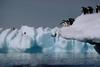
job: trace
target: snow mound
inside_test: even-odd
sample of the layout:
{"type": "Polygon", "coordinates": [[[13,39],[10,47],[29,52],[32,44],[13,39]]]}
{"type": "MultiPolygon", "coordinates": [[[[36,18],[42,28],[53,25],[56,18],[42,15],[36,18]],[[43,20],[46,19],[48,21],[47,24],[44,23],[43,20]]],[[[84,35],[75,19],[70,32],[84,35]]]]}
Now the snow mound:
{"type": "Polygon", "coordinates": [[[76,18],[74,24],[72,26],[68,27],[64,27],[60,29],[60,32],[61,36],[67,39],[76,39],[82,41],[90,40],[97,43],[100,43],[100,13],[96,14],[98,13],[95,13],[93,14],[81,15],[76,18]]]}

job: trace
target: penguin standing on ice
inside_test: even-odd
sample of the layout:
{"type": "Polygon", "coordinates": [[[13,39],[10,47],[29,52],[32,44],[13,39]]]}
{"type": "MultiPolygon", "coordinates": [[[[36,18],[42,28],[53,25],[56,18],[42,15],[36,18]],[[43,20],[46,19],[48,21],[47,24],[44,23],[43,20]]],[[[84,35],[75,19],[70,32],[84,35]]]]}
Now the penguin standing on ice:
{"type": "Polygon", "coordinates": [[[69,26],[69,24],[70,24],[68,20],[61,20],[64,21],[59,24],[61,24],[65,27],[69,26]]]}
{"type": "Polygon", "coordinates": [[[70,24],[68,25],[72,25],[75,20],[74,18],[69,18],[68,20],[70,24]]]}
{"type": "Polygon", "coordinates": [[[97,5],[96,8],[96,13],[100,12],[100,5],[97,5]]]}
{"type": "Polygon", "coordinates": [[[93,13],[93,8],[90,6],[88,6],[88,13],[91,14],[93,13]]]}
{"type": "Polygon", "coordinates": [[[74,20],[75,22],[74,18],[70,18],[67,20],[61,20],[64,21],[59,24],[63,24],[64,27],[68,27],[73,24],[74,20]]]}
{"type": "Polygon", "coordinates": [[[82,12],[84,15],[88,14],[88,9],[85,7],[80,7],[82,8],[82,12]]]}

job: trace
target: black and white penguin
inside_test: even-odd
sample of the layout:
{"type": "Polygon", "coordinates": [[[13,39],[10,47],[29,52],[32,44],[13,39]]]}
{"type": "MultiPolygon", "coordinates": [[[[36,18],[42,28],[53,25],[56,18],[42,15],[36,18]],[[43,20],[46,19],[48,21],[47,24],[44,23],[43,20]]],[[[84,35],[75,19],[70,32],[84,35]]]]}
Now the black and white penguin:
{"type": "Polygon", "coordinates": [[[67,20],[63,20],[61,21],[63,22],[59,23],[65,27],[69,26],[70,24],[71,23],[67,20]]]}
{"type": "Polygon", "coordinates": [[[85,7],[80,7],[82,8],[82,12],[84,15],[88,14],[88,9],[85,7]]]}
{"type": "Polygon", "coordinates": [[[100,12],[100,5],[96,5],[96,9],[95,7],[96,10],[96,13],[100,12]]]}
{"type": "Polygon", "coordinates": [[[94,9],[90,6],[88,6],[88,13],[91,14],[92,14],[94,9]]]}
{"type": "Polygon", "coordinates": [[[74,18],[69,18],[68,21],[69,21],[69,25],[72,25],[75,20],[74,18]]]}

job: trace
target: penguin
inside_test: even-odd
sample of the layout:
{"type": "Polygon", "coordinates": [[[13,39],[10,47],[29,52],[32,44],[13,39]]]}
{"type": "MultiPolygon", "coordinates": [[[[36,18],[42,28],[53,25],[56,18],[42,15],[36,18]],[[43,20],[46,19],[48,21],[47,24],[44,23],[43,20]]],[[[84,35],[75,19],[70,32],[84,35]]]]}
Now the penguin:
{"type": "Polygon", "coordinates": [[[94,9],[90,6],[86,7],[88,8],[88,13],[91,14],[92,14],[94,9]]]}
{"type": "Polygon", "coordinates": [[[63,21],[59,24],[61,24],[65,27],[69,26],[70,24],[69,20],[61,20],[63,21]]]}
{"type": "Polygon", "coordinates": [[[96,10],[96,13],[100,12],[100,5],[96,5],[96,9],[95,7],[96,10]]]}
{"type": "Polygon", "coordinates": [[[74,18],[69,18],[68,21],[69,21],[69,25],[72,25],[75,20],[74,18]]]}
{"type": "Polygon", "coordinates": [[[56,32],[55,34],[50,36],[55,37],[57,36],[57,33],[56,32]]]}
{"type": "Polygon", "coordinates": [[[12,30],[15,30],[15,27],[13,27],[12,30]]]}
{"type": "Polygon", "coordinates": [[[24,32],[24,35],[26,35],[26,32],[24,32]]]}
{"type": "Polygon", "coordinates": [[[88,9],[85,7],[80,7],[82,8],[82,12],[84,15],[88,14],[88,9]]]}

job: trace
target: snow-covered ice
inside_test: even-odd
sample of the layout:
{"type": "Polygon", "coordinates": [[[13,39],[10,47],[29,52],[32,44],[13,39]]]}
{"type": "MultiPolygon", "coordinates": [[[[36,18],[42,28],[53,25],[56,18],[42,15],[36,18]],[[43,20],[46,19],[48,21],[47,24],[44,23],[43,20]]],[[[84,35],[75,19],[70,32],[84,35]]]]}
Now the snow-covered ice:
{"type": "MultiPolygon", "coordinates": [[[[65,53],[69,52],[76,53],[85,53],[83,52],[93,53],[97,54],[98,53],[94,50],[94,46],[90,44],[82,42],[79,41],[84,41],[87,39],[88,40],[92,40],[94,42],[100,42],[100,35],[99,37],[100,31],[100,21],[99,16],[100,18],[100,13],[96,14],[95,12],[94,14],[82,15],[78,16],[75,20],[74,24],[72,26],[68,27],[61,27],[63,28],[56,27],[52,29],[53,28],[45,27],[47,28],[40,27],[35,29],[34,27],[24,26],[23,25],[20,29],[10,30],[12,29],[7,29],[1,32],[0,35],[0,48],[4,48],[2,47],[5,46],[8,48],[8,52],[23,52],[27,50],[28,49],[32,48],[32,46],[38,45],[39,46],[42,48],[43,48],[43,53],[47,53],[59,55],[63,55],[60,53],[65,53]],[[70,39],[77,39],[75,40],[68,40],[70,39]],[[54,36],[55,34],[56,32],[56,36],[54,36]],[[76,40],[80,40],[78,41],[76,40]]],[[[1,28],[0,28],[1,31],[3,29],[1,28]]],[[[31,49],[33,50],[35,49],[31,49]]]]}
{"type": "Polygon", "coordinates": [[[99,31],[100,27],[100,13],[96,14],[98,13],[93,13],[95,14],[82,15],[78,16],[75,20],[75,21],[72,26],[68,27],[64,27],[60,29],[62,30],[59,30],[62,32],[60,32],[61,36],[67,39],[67,38],[70,39],[75,39],[83,41],[88,40],[92,40],[94,42],[98,42],[99,44],[100,40],[100,29],[99,31]]]}

